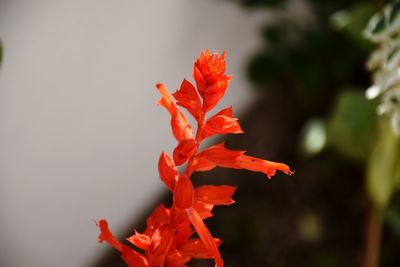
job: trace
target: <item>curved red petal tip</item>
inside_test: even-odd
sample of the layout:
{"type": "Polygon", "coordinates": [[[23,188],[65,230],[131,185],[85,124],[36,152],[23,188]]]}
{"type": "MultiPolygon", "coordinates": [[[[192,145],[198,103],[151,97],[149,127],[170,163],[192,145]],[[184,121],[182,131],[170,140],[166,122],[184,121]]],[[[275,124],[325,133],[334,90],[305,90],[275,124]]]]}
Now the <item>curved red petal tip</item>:
{"type": "Polygon", "coordinates": [[[102,243],[104,241],[106,241],[110,245],[116,249],[121,252],[122,248],[122,244],[118,241],[110,230],[109,230],[107,221],[105,219],[101,219],[97,224],[96,222],[97,225],[100,229],[100,236],[99,234],[98,239],[99,243],[102,243]]]}

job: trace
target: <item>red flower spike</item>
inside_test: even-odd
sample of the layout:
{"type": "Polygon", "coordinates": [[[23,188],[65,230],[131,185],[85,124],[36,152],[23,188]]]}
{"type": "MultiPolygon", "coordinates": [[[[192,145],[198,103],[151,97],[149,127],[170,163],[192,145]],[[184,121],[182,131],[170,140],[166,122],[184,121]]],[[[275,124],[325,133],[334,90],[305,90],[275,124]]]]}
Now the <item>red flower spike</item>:
{"type": "Polygon", "coordinates": [[[173,153],[173,157],[176,165],[181,165],[184,163],[197,152],[197,144],[195,140],[193,139],[185,139],[181,141],[180,141],[178,145],[175,149],[173,153]]]}
{"type": "Polygon", "coordinates": [[[202,219],[197,212],[193,207],[191,207],[186,209],[186,212],[191,222],[204,245],[208,250],[211,254],[215,261],[217,267],[223,267],[224,263],[219,253],[217,245],[215,241],[212,237],[208,229],[204,223],[202,219]]]}
{"type": "Polygon", "coordinates": [[[171,116],[171,125],[174,136],[179,141],[186,139],[193,139],[193,133],[192,128],[188,121],[186,117],[176,106],[172,99],[172,98],[167,89],[163,84],[159,83],[156,86],[160,93],[161,93],[162,97],[159,101],[159,104],[165,107],[169,112],[171,116]]]}
{"type": "Polygon", "coordinates": [[[173,196],[174,200],[174,205],[179,209],[185,209],[191,207],[193,204],[194,194],[194,190],[193,185],[190,179],[186,176],[181,176],[179,178],[175,188],[173,196]]]}
{"type": "Polygon", "coordinates": [[[149,264],[147,260],[144,256],[132,249],[124,245],[122,245],[122,250],[121,257],[124,261],[129,267],[149,267],[149,264]]]}
{"type": "Polygon", "coordinates": [[[243,132],[238,122],[238,119],[232,117],[232,106],[222,110],[213,116],[208,119],[202,133],[202,139],[218,134],[229,134],[227,133],[236,134],[243,133],[243,132]]]}
{"type": "Polygon", "coordinates": [[[197,92],[193,85],[188,81],[184,79],[181,85],[179,90],[176,91],[173,95],[177,102],[176,104],[181,106],[187,109],[197,121],[198,120],[202,111],[201,109],[202,107],[201,101],[197,92]]]}
{"type": "Polygon", "coordinates": [[[237,120],[233,116],[231,107],[224,109],[212,116],[205,122],[206,113],[216,105],[225,93],[231,77],[225,74],[226,64],[224,51],[220,56],[207,50],[199,56],[194,66],[193,74],[197,89],[188,81],[184,79],[179,89],[173,94],[177,104],[163,84],[156,84],[157,88],[161,94],[159,104],[166,108],[171,116],[171,129],[178,142],[172,157],[163,151],[159,159],[158,168],[160,178],[173,193],[173,204],[170,209],[161,204],[156,208],[147,220],[147,225],[143,234],[135,231],[128,241],[144,253],[141,253],[122,244],[115,238],[109,229],[106,221],[101,219],[97,225],[100,229],[99,242],[106,241],[121,253],[122,258],[129,267],[187,267],[187,263],[193,258],[214,259],[217,267],[223,267],[224,263],[218,250],[220,240],[212,237],[203,220],[213,216],[212,211],[215,205],[229,205],[235,202],[232,197],[237,187],[223,185],[219,186],[207,185],[194,189],[190,176],[195,171],[204,171],[213,169],[217,166],[238,169],[245,169],[264,173],[269,177],[273,176],[277,170],[292,174],[288,166],[284,164],[269,161],[245,155],[245,151],[230,150],[224,147],[224,143],[217,144],[206,149],[196,155],[198,147],[203,139],[216,134],[239,133],[243,132],[237,120]],[[197,121],[197,137],[193,138],[192,128],[187,119],[177,105],[181,106],[188,110],[197,121]],[[186,169],[180,176],[176,166],[188,162],[186,169]],[[199,238],[191,239],[195,231],[199,238]]]}
{"type": "Polygon", "coordinates": [[[175,165],[174,161],[167,153],[163,152],[162,152],[161,156],[160,156],[158,164],[158,168],[159,174],[161,179],[170,190],[173,191],[175,187],[175,185],[178,179],[178,172],[175,165]]]}

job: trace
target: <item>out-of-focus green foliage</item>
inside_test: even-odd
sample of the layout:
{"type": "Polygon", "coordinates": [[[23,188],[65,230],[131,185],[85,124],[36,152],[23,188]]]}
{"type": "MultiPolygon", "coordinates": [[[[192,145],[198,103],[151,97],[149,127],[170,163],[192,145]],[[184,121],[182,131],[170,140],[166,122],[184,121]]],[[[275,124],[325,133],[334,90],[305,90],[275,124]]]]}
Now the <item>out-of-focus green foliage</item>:
{"type": "Polygon", "coordinates": [[[343,154],[345,156],[359,162],[366,162],[372,145],[375,140],[376,103],[366,99],[363,92],[354,88],[345,90],[339,94],[334,105],[328,124],[328,143],[343,154]]]}
{"type": "MultiPolygon", "coordinates": [[[[371,203],[385,212],[395,191],[400,190],[400,141],[383,128],[376,114],[377,101],[366,100],[365,91],[371,84],[371,74],[367,71],[366,62],[375,46],[362,35],[372,15],[385,5],[385,0],[372,1],[354,0],[306,0],[302,1],[290,0],[231,0],[239,2],[250,8],[269,8],[275,12],[277,19],[270,21],[261,31],[262,45],[249,62],[248,75],[258,89],[268,91],[275,90],[274,94],[283,95],[297,112],[289,114],[300,122],[303,129],[296,140],[302,156],[306,156],[310,160],[321,160],[320,164],[342,164],[342,159],[348,159],[356,169],[363,165],[366,180],[364,180],[371,203]],[[300,1],[307,12],[297,12],[295,7],[300,1]],[[321,157],[309,158],[322,151],[324,147],[329,147],[321,157]],[[344,157],[339,159],[338,154],[344,157]]],[[[394,24],[400,14],[400,0],[394,5],[389,14],[385,14],[385,20],[379,20],[370,26],[375,37],[387,30],[391,20],[394,24]]],[[[337,257],[325,257],[321,254],[314,258],[320,259],[320,266],[344,266],[337,257]]],[[[400,213],[392,213],[384,217],[400,234],[400,213]]],[[[357,180],[354,176],[343,174],[346,180],[357,180]]],[[[305,227],[303,233],[309,233],[309,229],[305,227]]],[[[400,50],[396,47],[396,53],[400,50]]]]}
{"type": "Polygon", "coordinates": [[[385,219],[392,230],[397,236],[400,240],[400,211],[393,208],[394,207],[389,207],[385,212],[384,217],[385,215],[385,219]]]}
{"type": "Polygon", "coordinates": [[[400,138],[394,135],[387,123],[380,122],[379,127],[379,132],[367,165],[367,189],[375,205],[381,208],[386,208],[388,205],[394,191],[399,190],[400,180],[400,138]]]}
{"type": "Polygon", "coordinates": [[[400,29],[400,1],[396,0],[387,5],[380,11],[371,18],[364,32],[365,36],[375,45],[375,49],[371,54],[367,64],[368,68],[373,76],[373,80],[371,86],[367,89],[366,94],[367,98],[372,99],[379,97],[381,102],[377,110],[380,115],[385,115],[390,117],[390,124],[394,132],[400,135],[400,82],[399,78],[400,58],[400,37],[399,33],[400,29]]]}
{"type": "MultiPolygon", "coordinates": [[[[302,25],[299,17],[291,18],[287,16],[276,20],[273,25],[266,25],[263,31],[264,45],[251,61],[249,68],[249,76],[256,84],[258,88],[267,89],[276,88],[288,90],[301,90],[303,101],[318,98],[333,87],[346,84],[359,78],[360,74],[364,71],[359,63],[365,59],[371,46],[366,40],[362,38],[361,33],[372,13],[370,5],[357,1],[331,1],[310,1],[311,9],[315,10],[314,17],[308,25],[302,25]],[[342,12],[342,19],[337,16],[333,21],[337,28],[333,28],[328,18],[339,11],[350,6],[352,8],[342,12]],[[343,18],[344,12],[346,17],[345,22],[343,18]]],[[[284,11],[284,5],[289,1],[267,1],[244,1],[242,3],[253,6],[277,7],[278,2],[284,11]]]]}
{"type": "Polygon", "coordinates": [[[357,43],[359,47],[366,51],[371,50],[371,45],[368,41],[367,43],[365,37],[361,34],[364,30],[373,11],[371,5],[366,2],[365,3],[357,4],[348,9],[342,10],[335,13],[330,17],[330,21],[333,29],[343,32],[348,35],[351,39],[357,43]]]}
{"type": "Polygon", "coordinates": [[[311,119],[307,122],[303,128],[303,131],[301,135],[300,148],[300,153],[305,156],[312,156],[321,152],[325,147],[327,139],[326,128],[325,122],[323,120],[315,118],[316,119],[311,119]]]}

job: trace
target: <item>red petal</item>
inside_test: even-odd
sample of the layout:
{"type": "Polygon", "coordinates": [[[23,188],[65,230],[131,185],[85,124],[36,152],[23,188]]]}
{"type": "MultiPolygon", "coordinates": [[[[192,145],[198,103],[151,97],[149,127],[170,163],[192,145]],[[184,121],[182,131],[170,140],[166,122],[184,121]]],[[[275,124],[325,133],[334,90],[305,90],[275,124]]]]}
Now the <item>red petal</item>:
{"type": "Polygon", "coordinates": [[[206,82],[210,84],[214,83],[219,77],[224,75],[226,68],[225,55],[225,51],[223,51],[219,57],[217,53],[210,53],[208,49],[205,50],[207,51],[203,51],[195,63],[195,68],[197,68],[206,82]]]}
{"type": "Polygon", "coordinates": [[[166,262],[167,262],[166,267],[188,267],[185,264],[191,260],[191,258],[185,255],[184,255],[177,250],[176,250],[173,252],[168,254],[166,262]]]}
{"type": "Polygon", "coordinates": [[[208,86],[205,90],[203,96],[203,111],[206,112],[210,110],[216,106],[220,100],[224,95],[227,89],[229,83],[231,79],[231,76],[221,76],[216,82],[208,86]]]}
{"type": "Polygon", "coordinates": [[[153,232],[153,231],[161,226],[161,225],[170,223],[170,210],[166,208],[163,204],[159,205],[148,218],[147,221],[147,228],[145,232],[143,233],[150,236],[153,232]]]}
{"type": "Polygon", "coordinates": [[[270,178],[275,174],[276,170],[280,170],[289,175],[293,173],[290,169],[286,164],[269,161],[249,156],[243,155],[238,159],[239,160],[237,164],[239,168],[241,168],[257,172],[261,172],[265,174],[269,178],[270,178]]]}
{"type": "Polygon", "coordinates": [[[208,171],[216,167],[217,165],[201,156],[195,156],[189,163],[187,169],[187,170],[190,176],[194,171],[208,171]]]}
{"type": "Polygon", "coordinates": [[[211,164],[222,167],[238,169],[246,169],[251,171],[262,172],[270,178],[275,174],[276,170],[282,171],[290,175],[293,173],[290,169],[286,164],[269,161],[245,155],[244,156],[245,151],[230,150],[224,147],[224,143],[220,143],[209,148],[203,151],[196,156],[192,163],[190,167],[190,171],[203,171],[201,170],[214,166],[211,164]]]}
{"type": "MultiPolygon", "coordinates": [[[[238,168],[237,163],[237,159],[245,153],[245,151],[241,151],[229,150],[224,147],[224,143],[223,142],[216,145],[210,147],[206,149],[197,155],[196,158],[199,162],[204,164],[199,166],[204,168],[205,162],[209,161],[218,166],[230,168],[238,168]]],[[[194,171],[200,168],[197,166],[193,166],[194,171]]],[[[212,166],[209,163],[208,166],[212,166]]]]}
{"type": "Polygon", "coordinates": [[[193,133],[192,128],[187,119],[185,115],[178,109],[173,101],[171,96],[168,91],[164,85],[160,83],[156,85],[157,88],[162,95],[162,97],[159,101],[159,104],[163,106],[168,110],[171,115],[171,127],[174,135],[177,140],[180,141],[184,139],[189,139],[193,138],[193,133]]]}
{"type": "Polygon", "coordinates": [[[148,262],[144,256],[132,249],[124,245],[122,247],[122,252],[121,257],[124,261],[129,267],[147,267],[149,266],[148,262]]]}
{"type": "MultiPolygon", "coordinates": [[[[192,258],[202,259],[206,259],[214,257],[213,256],[206,247],[205,247],[203,242],[199,239],[188,239],[185,244],[181,247],[179,249],[183,254],[187,255],[192,258]]],[[[220,239],[214,237],[214,241],[218,247],[221,243],[222,243],[220,239]]]]}
{"type": "Polygon", "coordinates": [[[128,241],[137,247],[143,250],[147,250],[149,248],[150,242],[150,237],[147,235],[139,233],[135,230],[135,234],[128,238],[127,239],[128,241]]]}
{"type": "Polygon", "coordinates": [[[229,205],[234,203],[235,201],[231,198],[234,193],[237,187],[224,185],[221,186],[205,185],[197,188],[196,187],[195,194],[195,200],[214,205],[229,205]]]}
{"type": "Polygon", "coordinates": [[[179,209],[175,206],[172,206],[171,209],[171,223],[170,223],[173,228],[178,230],[181,231],[185,231],[185,229],[190,228],[190,222],[188,219],[185,211],[181,209],[179,209]]]}
{"type": "Polygon", "coordinates": [[[122,250],[122,244],[115,238],[110,230],[109,230],[107,221],[103,219],[101,219],[96,225],[99,227],[101,232],[98,238],[98,240],[101,244],[104,240],[105,241],[110,244],[110,245],[116,249],[121,252],[122,250]]]}
{"type": "Polygon", "coordinates": [[[202,95],[202,92],[204,92],[207,86],[207,84],[199,68],[195,66],[193,72],[193,76],[195,80],[197,88],[198,88],[200,94],[202,95]]]}
{"type": "Polygon", "coordinates": [[[243,132],[237,120],[239,120],[237,118],[233,118],[232,115],[232,108],[230,107],[220,111],[220,112],[213,116],[208,119],[205,126],[202,135],[203,139],[204,138],[215,135],[216,134],[225,134],[230,133],[234,134],[243,133],[243,132]]]}
{"type": "Polygon", "coordinates": [[[155,231],[152,236],[151,243],[149,250],[149,266],[164,266],[165,261],[168,254],[168,252],[173,241],[174,234],[172,229],[171,229],[170,225],[163,225],[155,231]]]}
{"type": "Polygon", "coordinates": [[[197,144],[195,140],[193,139],[183,139],[174,150],[173,155],[174,160],[176,165],[181,165],[187,161],[197,150],[197,144]]]}
{"type": "Polygon", "coordinates": [[[219,252],[218,249],[217,245],[215,241],[212,237],[206,226],[203,221],[199,215],[193,207],[186,209],[189,219],[194,227],[198,235],[207,249],[214,259],[217,267],[223,267],[224,264],[219,252]]]}
{"type": "MultiPolygon", "coordinates": [[[[174,237],[174,244],[176,247],[180,247],[181,246],[188,240],[190,236],[192,236],[194,232],[193,228],[191,226],[190,221],[189,224],[188,223],[187,227],[183,227],[180,229],[173,228],[176,230],[174,237]]],[[[186,211],[185,213],[185,217],[187,218],[186,211]]]]}
{"type": "Polygon", "coordinates": [[[172,114],[171,121],[171,125],[175,138],[179,141],[186,139],[192,139],[193,137],[193,133],[192,128],[188,121],[186,117],[180,110],[176,109],[176,113],[172,114]]]}
{"type": "Polygon", "coordinates": [[[173,95],[177,102],[177,105],[184,107],[198,120],[201,112],[201,101],[194,87],[190,82],[185,79],[184,79],[181,85],[179,90],[176,91],[173,95]]]}
{"type": "Polygon", "coordinates": [[[189,178],[186,176],[181,176],[179,178],[174,191],[173,197],[175,206],[180,209],[185,209],[191,207],[193,204],[194,194],[194,190],[193,185],[189,178]]]}
{"type": "Polygon", "coordinates": [[[159,174],[161,179],[171,191],[173,191],[175,187],[176,182],[178,179],[178,172],[176,168],[173,160],[167,153],[163,152],[159,158],[158,167],[159,174]]]}
{"type": "Polygon", "coordinates": [[[195,199],[193,206],[201,218],[203,220],[204,220],[213,216],[212,210],[214,207],[214,205],[202,202],[203,201],[196,201],[195,199]]]}

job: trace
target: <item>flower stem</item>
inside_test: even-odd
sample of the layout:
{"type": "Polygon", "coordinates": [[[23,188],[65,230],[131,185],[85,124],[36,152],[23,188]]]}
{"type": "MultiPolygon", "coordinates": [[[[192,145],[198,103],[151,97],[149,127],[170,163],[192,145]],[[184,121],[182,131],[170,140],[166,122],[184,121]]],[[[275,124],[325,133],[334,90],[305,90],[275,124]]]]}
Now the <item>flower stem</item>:
{"type": "Polygon", "coordinates": [[[365,249],[364,262],[363,267],[378,267],[379,265],[380,244],[381,242],[382,220],[380,211],[375,205],[371,205],[371,207],[369,211],[366,231],[366,245],[365,249]]]}

